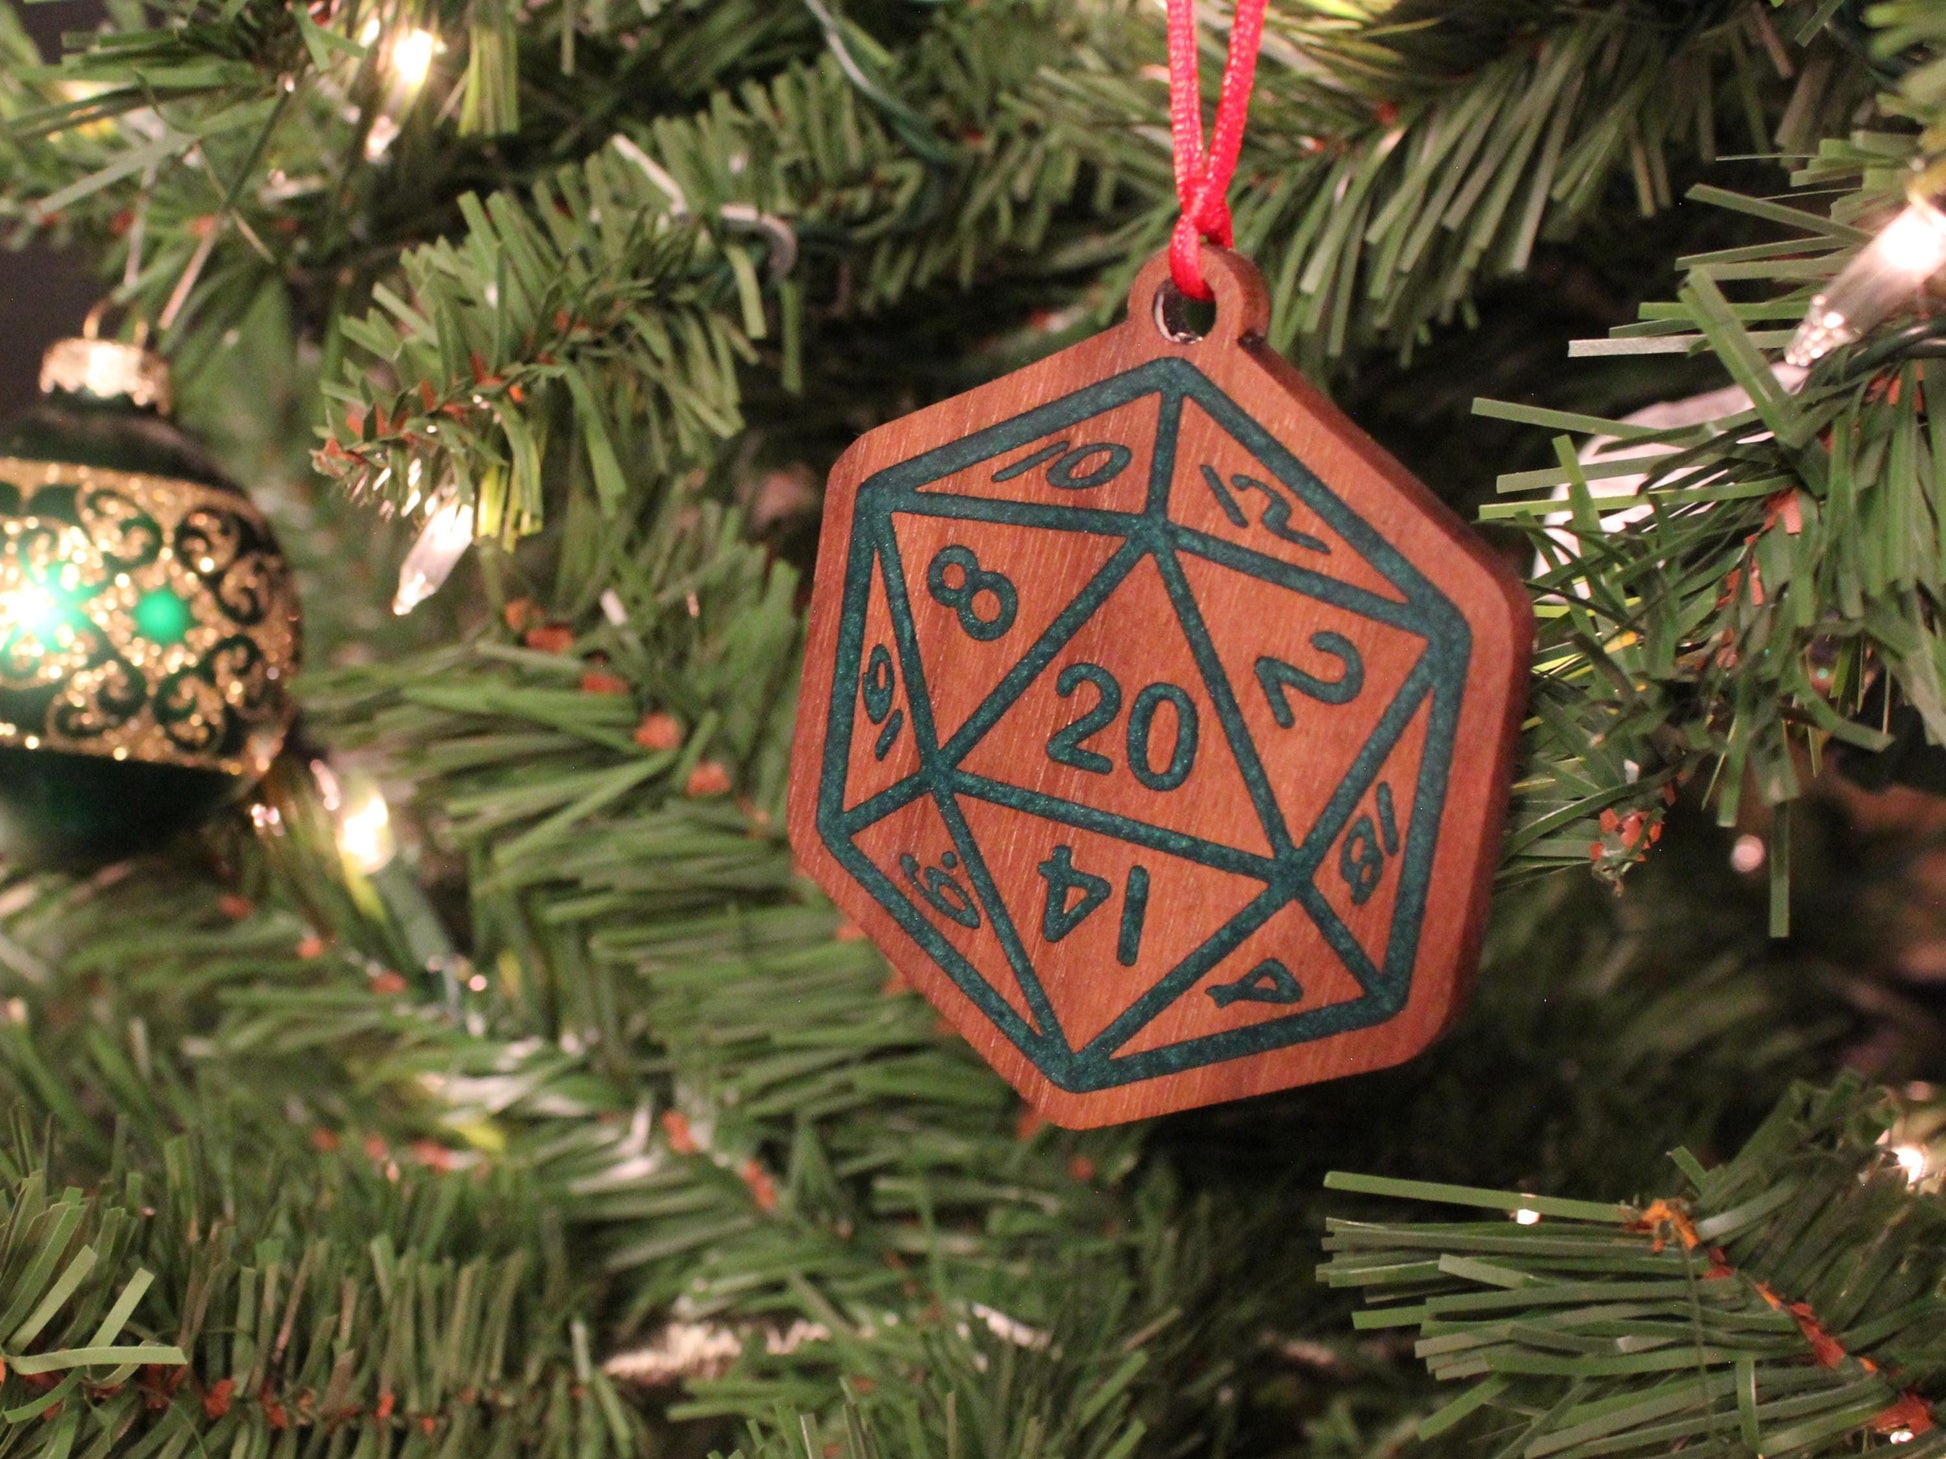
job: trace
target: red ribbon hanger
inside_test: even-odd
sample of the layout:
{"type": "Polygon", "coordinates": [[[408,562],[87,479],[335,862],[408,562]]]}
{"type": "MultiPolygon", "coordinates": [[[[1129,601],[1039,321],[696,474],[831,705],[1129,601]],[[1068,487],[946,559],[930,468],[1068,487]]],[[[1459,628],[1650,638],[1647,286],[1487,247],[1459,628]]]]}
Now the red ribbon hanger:
{"type": "Polygon", "coordinates": [[[1210,145],[1205,151],[1194,0],[1167,0],[1168,38],[1174,171],[1181,211],[1170,245],[1171,275],[1178,289],[1189,297],[1206,301],[1214,297],[1200,270],[1200,244],[1204,240],[1229,248],[1235,237],[1226,193],[1236,170],[1262,38],[1267,0],[1236,0],[1228,53],[1210,145]]]}

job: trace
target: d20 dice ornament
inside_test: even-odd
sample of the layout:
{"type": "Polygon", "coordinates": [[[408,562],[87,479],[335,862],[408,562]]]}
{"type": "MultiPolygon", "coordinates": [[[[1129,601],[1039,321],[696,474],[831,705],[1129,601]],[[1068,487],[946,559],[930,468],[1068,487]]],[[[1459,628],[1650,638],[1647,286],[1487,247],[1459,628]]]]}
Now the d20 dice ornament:
{"type": "Polygon", "coordinates": [[[789,827],[800,860],[908,979],[1045,1115],[1070,1127],[1106,1124],[1388,1066],[1419,1052],[1456,1013],[1476,960],[1532,641],[1526,593],[1464,525],[1261,342],[1269,313],[1261,277],[1239,256],[1205,248],[1217,319],[1202,337],[1172,329],[1165,256],[1136,278],[1127,322],[1038,364],[867,434],[830,477],[794,754],[789,827]]]}

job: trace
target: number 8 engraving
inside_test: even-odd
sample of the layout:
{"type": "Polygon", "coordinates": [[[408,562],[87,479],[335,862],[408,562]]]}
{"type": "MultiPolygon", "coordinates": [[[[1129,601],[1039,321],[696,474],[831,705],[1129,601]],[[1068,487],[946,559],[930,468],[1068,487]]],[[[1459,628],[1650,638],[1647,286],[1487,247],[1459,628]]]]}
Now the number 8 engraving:
{"type": "Polygon", "coordinates": [[[943,548],[930,562],[927,575],[928,590],[936,603],[956,610],[962,630],[977,641],[990,641],[1001,637],[1013,626],[1018,610],[1018,595],[1012,582],[1003,573],[982,569],[972,548],[956,544],[943,548]],[[997,606],[991,619],[982,615],[978,605],[982,597],[990,597],[997,606]],[[949,581],[949,573],[957,569],[959,582],[949,581]]]}

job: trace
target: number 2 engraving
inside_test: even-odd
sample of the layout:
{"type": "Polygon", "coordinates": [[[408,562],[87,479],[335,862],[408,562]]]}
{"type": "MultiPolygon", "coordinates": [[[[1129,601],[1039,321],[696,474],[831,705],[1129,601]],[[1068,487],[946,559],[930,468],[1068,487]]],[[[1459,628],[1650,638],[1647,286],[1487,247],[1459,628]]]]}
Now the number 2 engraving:
{"type": "Polygon", "coordinates": [[[1083,747],[1085,741],[1112,723],[1120,712],[1123,696],[1119,683],[1109,670],[1094,663],[1078,662],[1066,666],[1057,678],[1056,691],[1063,698],[1071,697],[1083,683],[1094,685],[1098,696],[1094,706],[1049,738],[1047,752],[1053,761],[1096,774],[1112,774],[1113,762],[1106,756],[1083,747]]]}
{"type": "Polygon", "coordinates": [[[1322,702],[1335,705],[1350,702],[1362,691],[1364,675],[1362,657],[1354,644],[1340,634],[1321,630],[1311,636],[1312,647],[1339,660],[1342,667],[1337,679],[1326,680],[1270,655],[1258,657],[1255,667],[1256,674],[1276,724],[1282,728],[1292,728],[1296,721],[1287,690],[1295,688],[1322,702]]]}

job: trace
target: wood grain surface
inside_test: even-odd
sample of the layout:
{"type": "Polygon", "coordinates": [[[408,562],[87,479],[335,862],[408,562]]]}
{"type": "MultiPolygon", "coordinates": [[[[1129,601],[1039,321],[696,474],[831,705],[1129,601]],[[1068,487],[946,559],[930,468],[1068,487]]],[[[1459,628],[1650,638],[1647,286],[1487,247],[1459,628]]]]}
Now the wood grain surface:
{"type": "Polygon", "coordinates": [[[794,752],[789,822],[799,860],[918,990],[1044,1115],[1073,1128],[1112,1123],[1392,1065],[1419,1052],[1457,1012],[1476,963],[1526,681],[1533,623],[1525,591],[1465,525],[1267,347],[1268,298],[1256,269],[1236,254],[1205,249],[1217,318],[1206,336],[1179,339],[1165,326],[1166,257],[1153,258],[1134,282],[1127,321],[1046,360],[868,433],[835,466],[828,489],[794,752]]]}

